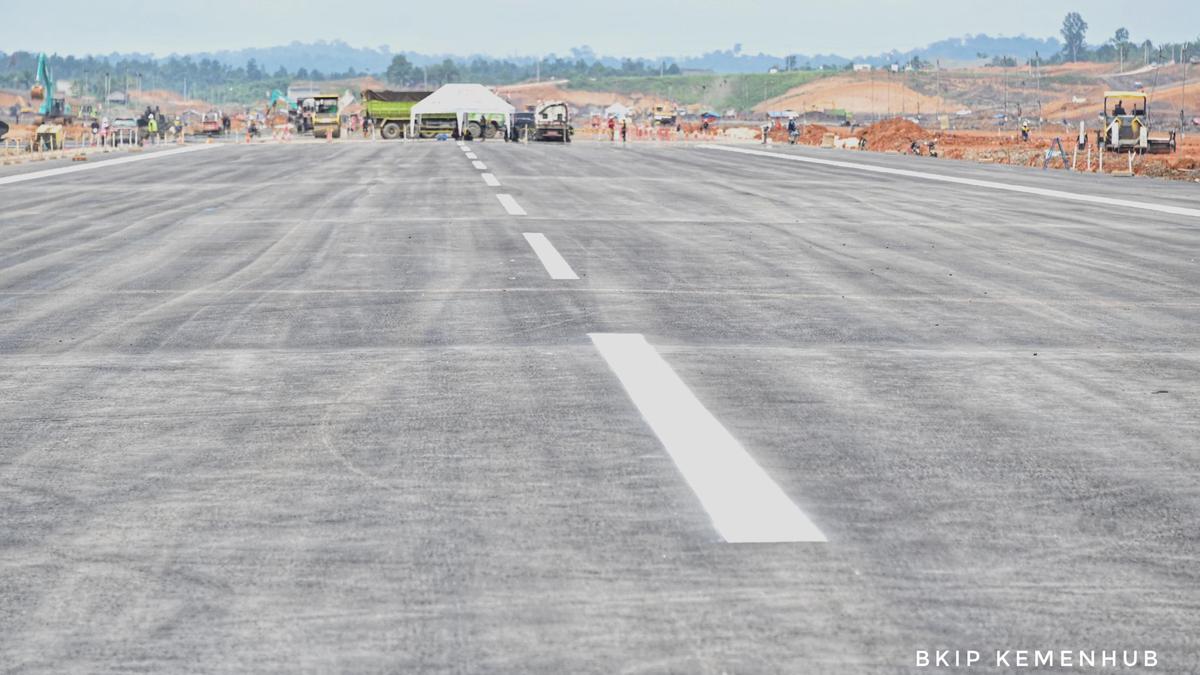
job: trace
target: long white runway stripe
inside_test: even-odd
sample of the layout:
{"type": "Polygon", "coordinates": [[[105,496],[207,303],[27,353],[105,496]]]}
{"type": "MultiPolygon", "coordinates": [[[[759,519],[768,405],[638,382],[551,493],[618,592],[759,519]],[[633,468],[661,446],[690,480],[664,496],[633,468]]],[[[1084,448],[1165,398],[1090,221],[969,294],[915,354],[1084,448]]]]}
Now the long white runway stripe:
{"type": "Polygon", "coordinates": [[[508,214],[513,215],[527,215],[526,211],[522,208],[510,194],[496,194],[497,198],[504,207],[508,214]]]}
{"type": "Polygon", "coordinates": [[[570,266],[545,236],[541,233],[523,233],[523,235],[540,260],[552,279],[561,280],[575,280],[579,278],[570,266]]]}
{"type": "Polygon", "coordinates": [[[68,166],[21,174],[0,177],[0,185],[16,183],[84,171],[141,161],[154,159],[207,149],[221,147],[217,145],[197,145],[174,149],[151,152],[93,163],[75,164],[68,166]]]}
{"type": "Polygon", "coordinates": [[[472,162],[473,166],[478,170],[483,171],[487,169],[486,165],[481,161],[476,160],[472,162]]]}
{"type": "Polygon", "coordinates": [[[699,148],[781,159],[790,161],[851,169],[866,172],[894,175],[1029,194],[1076,201],[1195,217],[1200,217],[1200,210],[1183,207],[1121,199],[990,181],[859,163],[824,159],[743,148],[701,144],[699,148]]]}
{"type": "Polygon", "coordinates": [[[484,181],[488,186],[497,187],[501,185],[500,181],[496,178],[494,174],[490,173],[482,173],[481,175],[484,181]]]}
{"type": "Polygon", "coordinates": [[[639,334],[596,334],[589,334],[594,344],[619,379],[633,402],[665,448],[711,518],[718,532],[728,543],[796,542],[826,542],[825,536],[751,457],[743,447],[703,405],[652,346],[639,334]]]}

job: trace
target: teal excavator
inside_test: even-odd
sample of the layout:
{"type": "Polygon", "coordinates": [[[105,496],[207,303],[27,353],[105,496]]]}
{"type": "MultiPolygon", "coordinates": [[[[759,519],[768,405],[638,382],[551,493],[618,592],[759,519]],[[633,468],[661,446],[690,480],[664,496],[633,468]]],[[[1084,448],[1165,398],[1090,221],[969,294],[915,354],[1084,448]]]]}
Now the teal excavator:
{"type": "Polygon", "coordinates": [[[70,106],[64,97],[57,97],[55,82],[49,71],[46,60],[46,55],[42,53],[38,56],[36,81],[31,90],[31,100],[35,102],[42,101],[37,113],[43,116],[42,123],[60,122],[69,123],[71,112],[70,106]]]}
{"type": "Polygon", "coordinates": [[[31,102],[42,101],[37,112],[43,117],[35,132],[36,145],[42,149],[61,149],[64,144],[64,125],[71,123],[71,109],[65,98],[56,96],[55,81],[48,70],[45,53],[39,53],[36,76],[37,80],[31,89],[31,102]]]}

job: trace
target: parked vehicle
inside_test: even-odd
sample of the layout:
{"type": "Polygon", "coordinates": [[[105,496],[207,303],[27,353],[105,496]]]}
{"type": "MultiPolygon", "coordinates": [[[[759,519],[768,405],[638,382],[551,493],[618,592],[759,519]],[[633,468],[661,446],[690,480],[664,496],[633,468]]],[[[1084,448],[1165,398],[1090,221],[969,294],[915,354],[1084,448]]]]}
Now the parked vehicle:
{"type": "Polygon", "coordinates": [[[225,131],[222,122],[222,116],[220,112],[215,110],[211,110],[202,116],[201,125],[201,133],[210,136],[216,136],[220,135],[225,131]]]}
{"type": "Polygon", "coordinates": [[[655,124],[662,126],[675,126],[677,117],[675,113],[669,107],[658,105],[654,107],[653,119],[655,124]]]}
{"type": "Polygon", "coordinates": [[[391,140],[402,138],[408,135],[410,123],[412,119],[411,110],[414,105],[430,95],[431,91],[394,91],[365,89],[361,93],[364,114],[371,119],[383,138],[391,140]]]}
{"type": "Polygon", "coordinates": [[[138,121],[133,118],[115,118],[111,123],[109,131],[110,135],[113,139],[112,143],[115,145],[124,144],[139,144],[142,133],[138,125],[138,121]]]}
{"type": "Polygon", "coordinates": [[[323,94],[313,97],[312,126],[313,135],[317,138],[325,138],[329,133],[334,138],[340,138],[341,130],[341,124],[339,112],[339,96],[335,94],[323,94]]]}
{"type": "Polygon", "coordinates": [[[570,121],[569,109],[567,103],[562,100],[539,104],[535,118],[535,140],[542,141],[551,141],[570,142],[573,131],[570,121]]]}
{"type": "MultiPolygon", "coordinates": [[[[364,115],[371,119],[383,138],[393,140],[408,137],[412,118],[411,109],[434,92],[422,90],[409,91],[371,90],[361,91],[364,115]]],[[[432,138],[440,134],[453,134],[457,126],[457,116],[451,114],[427,114],[421,116],[419,126],[412,131],[415,138],[432,138]]]]}
{"type": "Polygon", "coordinates": [[[518,112],[514,113],[512,131],[513,135],[511,140],[520,140],[526,137],[533,138],[536,132],[536,113],[531,110],[526,112],[518,112]]]}
{"type": "Polygon", "coordinates": [[[1165,153],[1174,152],[1176,148],[1176,135],[1175,131],[1158,133],[1151,130],[1147,113],[1148,96],[1144,92],[1128,91],[1107,91],[1105,95],[1101,115],[1104,127],[1097,131],[1097,146],[1102,149],[1117,152],[1134,152],[1165,153]]]}

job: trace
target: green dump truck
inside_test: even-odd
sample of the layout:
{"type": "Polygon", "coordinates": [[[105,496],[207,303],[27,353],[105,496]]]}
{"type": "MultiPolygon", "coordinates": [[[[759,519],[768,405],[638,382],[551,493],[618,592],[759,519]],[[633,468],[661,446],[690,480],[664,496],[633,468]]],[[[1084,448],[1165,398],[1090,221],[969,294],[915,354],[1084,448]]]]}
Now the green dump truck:
{"type": "MultiPolygon", "coordinates": [[[[408,135],[413,106],[430,95],[431,91],[405,91],[371,90],[361,91],[364,113],[369,117],[384,139],[398,139],[408,135]]],[[[456,116],[452,113],[448,114],[422,115],[419,128],[415,131],[418,137],[431,137],[440,133],[453,134],[456,126],[456,116]]]]}

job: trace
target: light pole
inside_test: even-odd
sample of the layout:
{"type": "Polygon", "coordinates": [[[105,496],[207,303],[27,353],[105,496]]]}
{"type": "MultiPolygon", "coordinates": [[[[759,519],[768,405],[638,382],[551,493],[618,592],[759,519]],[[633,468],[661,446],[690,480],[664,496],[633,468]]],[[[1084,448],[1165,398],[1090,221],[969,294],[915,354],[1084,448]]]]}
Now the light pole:
{"type": "Polygon", "coordinates": [[[1190,62],[1187,52],[1188,43],[1185,43],[1181,49],[1181,59],[1184,65],[1180,109],[1180,131],[1181,141],[1186,135],[1186,90],[1188,70],[1190,62]]]}

